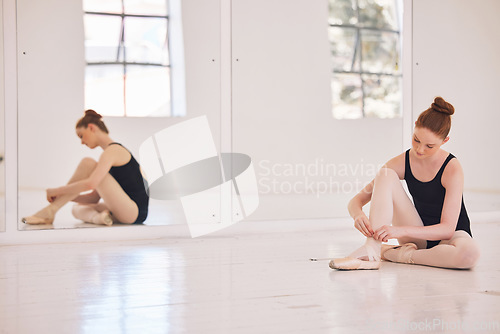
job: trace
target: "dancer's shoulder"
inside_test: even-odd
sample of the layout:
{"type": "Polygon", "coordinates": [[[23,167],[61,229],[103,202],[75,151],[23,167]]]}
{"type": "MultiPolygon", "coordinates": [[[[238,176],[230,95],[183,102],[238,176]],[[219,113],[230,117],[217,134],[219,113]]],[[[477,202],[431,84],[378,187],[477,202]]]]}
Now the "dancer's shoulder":
{"type": "Polygon", "coordinates": [[[400,179],[404,179],[405,171],[405,152],[404,152],[399,155],[394,157],[385,163],[383,166],[384,167],[392,169],[397,173],[400,179]]]}

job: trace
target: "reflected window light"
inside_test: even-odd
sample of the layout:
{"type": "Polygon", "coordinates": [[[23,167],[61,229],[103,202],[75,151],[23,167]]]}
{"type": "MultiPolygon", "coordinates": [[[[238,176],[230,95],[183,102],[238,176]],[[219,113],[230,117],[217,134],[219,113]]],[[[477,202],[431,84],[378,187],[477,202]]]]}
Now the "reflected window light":
{"type": "Polygon", "coordinates": [[[329,35],[332,69],[332,112],[335,119],[357,119],[366,117],[389,118],[401,117],[402,95],[402,73],[400,69],[402,39],[401,31],[402,21],[402,0],[329,0],[329,35]]]}
{"type": "Polygon", "coordinates": [[[85,72],[85,107],[97,110],[102,115],[128,117],[171,116],[171,104],[170,65],[168,31],[169,22],[167,0],[83,0],[84,15],[86,71],[85,72]]]}

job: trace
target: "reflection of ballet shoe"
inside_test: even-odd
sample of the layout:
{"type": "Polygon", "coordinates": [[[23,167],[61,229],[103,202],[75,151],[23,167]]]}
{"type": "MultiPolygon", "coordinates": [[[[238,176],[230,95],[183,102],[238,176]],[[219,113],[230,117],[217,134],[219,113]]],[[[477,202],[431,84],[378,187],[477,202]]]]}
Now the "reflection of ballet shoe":
{"type": "Polygon", "coordinates": [[[382,244],[381,247],[381,259],[385,261],[391,261],[385,257],[384,258],[384,253],[389,250],[391,249],[395,249],[401,247],[400,245],[394,245],[382,244]]]}
{"type": "Polygon", "coordinates": [[[93,219],[93,223],[98,224],[109,226],[110,226],[113,224],[113,220],[109,211],[108,210],[104,210],[96,215],[93,219]]]}
{"type": "Polygon", "coordinates": [[[54,219],[52,218],[43,218],[35,216],[31,216],[27,217],[23,217],[22,220],[23,223],[33,225],[52,224],[54,219]]]}
{"type": "Polygon", "coordinates": [[[331,260],[329,265],[331,269],[346,270],[368,270],[379,269],[382,261],[371,261],[361,260],[357,258],[346,257],[344,258],[340,258],[331,260]]]}

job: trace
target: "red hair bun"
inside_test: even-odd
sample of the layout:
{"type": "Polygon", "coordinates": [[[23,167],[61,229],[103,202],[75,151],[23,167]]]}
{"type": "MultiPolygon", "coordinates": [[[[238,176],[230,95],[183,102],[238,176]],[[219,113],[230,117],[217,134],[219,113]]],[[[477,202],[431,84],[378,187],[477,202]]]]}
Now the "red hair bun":
{"type": "Polygon", "coordinates": [[[453,115],[455,110],[453,106],[449,103],[445,101],[442,97],[437,97],[434,99],[434,103],[432,103],[431,107],[434,111],[439,112],[450,115],[453,115]]]}

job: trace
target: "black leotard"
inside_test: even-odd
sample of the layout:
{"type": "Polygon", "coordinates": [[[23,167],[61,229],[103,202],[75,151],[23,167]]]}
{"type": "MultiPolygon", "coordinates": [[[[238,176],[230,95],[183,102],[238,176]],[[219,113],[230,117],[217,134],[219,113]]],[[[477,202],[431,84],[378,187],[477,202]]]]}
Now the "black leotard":
{"type": "MultiPolygon", "coordinates": [[[[130,152],[131,156],[130,160],[125,164],[121,166],[112,167],[109,172],[120,185],[127,195],[137,204],[139,211],[137,219],[133,224],[140,224],[146,220],[148,213],[149,196],[147,192],[148,186],[147,182],[143,177],[138,163],[130,152]]],[[[116,144],[122,146],[121,144],[113,142],[109,145],[116,144]]]]}
{"type": "MultiPolygon", "coordinates": [[[[414,204],[425,226],[434,225],[440,223],[445,194],[446,190],[443,186],[441,182],[442,175],[445,168],[449,161],[455,157],[450,153],[434,178],[428,182],[423,182],[416,179],[412,174],[409,159],[409,150],[407,150],[405,157],[405,178],[410,194],[412,195],[414,204]]],[[[464,203],[462,195],[461,209],[455,231],[463,230],[472,236],[470,228],[470,221],[464,203]]],[[[431,248],[439,244],[440,240],[427,240],[427,248],[431,248]]]]}

